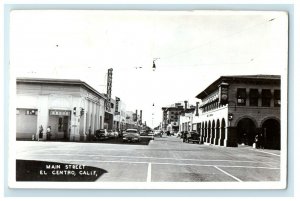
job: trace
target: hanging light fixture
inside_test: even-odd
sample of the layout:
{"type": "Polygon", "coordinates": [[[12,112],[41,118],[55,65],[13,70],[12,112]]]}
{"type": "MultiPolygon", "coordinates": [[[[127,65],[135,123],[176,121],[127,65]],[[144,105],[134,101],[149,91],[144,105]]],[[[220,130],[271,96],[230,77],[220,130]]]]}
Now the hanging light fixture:
{"type": "Polygon", "coordinates": [[[156,60],[153,60],[153,65],[152,68],[154,72],[156,68],[155,61],[156,60]]]}
{"type": "Polygon", "coordinates": [[[155,61],[161,58],[154,58],[153,60],[153,64],[152,68],[154,72],[156,70],[156,66],[155,61]]]}

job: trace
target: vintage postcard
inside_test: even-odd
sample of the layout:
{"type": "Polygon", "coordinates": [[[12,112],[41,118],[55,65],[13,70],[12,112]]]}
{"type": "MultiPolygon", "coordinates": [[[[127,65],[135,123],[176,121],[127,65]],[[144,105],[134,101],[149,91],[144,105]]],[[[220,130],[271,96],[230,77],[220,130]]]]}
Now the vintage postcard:
{"type": "Polygon", "coordinates": [[[140,189],[285,189],[287,182],[287,97],[288,67],[288,13],[279,11],[200,11],[100,10],[14,10],[10,12],[9,32],[10,90],[9,171],[9,187],[14,188],[140,189]]]}

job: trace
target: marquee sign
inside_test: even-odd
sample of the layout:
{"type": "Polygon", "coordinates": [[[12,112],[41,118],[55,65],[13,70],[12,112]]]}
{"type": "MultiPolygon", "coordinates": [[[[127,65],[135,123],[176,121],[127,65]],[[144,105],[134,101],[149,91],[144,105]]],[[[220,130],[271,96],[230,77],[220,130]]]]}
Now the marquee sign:
{"type": "Polygon", "coordinates": [[[111,67],[109,70],[108,68],[107,81],[107,95],[106,99],[107,97],[106,102],[106,109],[109,113],[111,110],[111,99],[112,83],[112,73],[113,69],[111,67]]]}
{"type": "Polygon", "coordinates": [[[116,97],[115,101],[116,99],[115,106],[115,115],[119,115],[120,113],[118,109],[119,109],[119,104],[120,98],[116,97]]]}

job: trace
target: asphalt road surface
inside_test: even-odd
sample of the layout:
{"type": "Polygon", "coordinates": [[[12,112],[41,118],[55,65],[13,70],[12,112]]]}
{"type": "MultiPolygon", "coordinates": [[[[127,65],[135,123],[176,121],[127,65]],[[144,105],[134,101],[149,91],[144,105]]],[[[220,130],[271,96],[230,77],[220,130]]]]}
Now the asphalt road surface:
{"type": "Polygon", "coordinates": [[[280,181],[280,151],[276,150],[261,150],[246,146],[235,148],[229,148],[214,146],[183,143],[182,140],[173,136],[167,137],[165,136],[161,138],[156,138],[148,143],[135,144],[133,143],[111,143],[107,142],[103,143],[69,142],[17,141],[16,154],[17,159],[44,161],[84,165],[103,169],[107,172],[101,176],[95,181],[100,182],[204,182],[237,182],[260,181],[280,181]]]}

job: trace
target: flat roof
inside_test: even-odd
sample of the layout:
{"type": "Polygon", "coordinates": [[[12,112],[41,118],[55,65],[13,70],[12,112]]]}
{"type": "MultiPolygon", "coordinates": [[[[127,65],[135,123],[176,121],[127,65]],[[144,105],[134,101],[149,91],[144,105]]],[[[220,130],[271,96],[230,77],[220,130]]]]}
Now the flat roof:
{"type": "Polygon", "coordinates": [[[270,81],[270,82],[274,81],[280,83],[281,76],[279,75],[267,75],[259,74],[257,75],[244,75],[226,76],[222,76],[215,81],[211,84],[204,90],[197,95],[196,98],[201,99],[205,98],[206,97],[211,93],[218,88],[219,85],[223,82],[228,82],[233,83],[231,82],[246,81],[270,81]]]}
{"type": "Polygon", "coordinates": [[[72,85],[81,85],[93,92],[104,99],[106,99],[106,96],[99,92],[95,89],[86,83],[78,79],[64,79],[46,78],[36,78],[24,77],[20,77],[16,79],[17,84],[18,83],[23,83],[40,84],[55,84],[72,85]]]}

